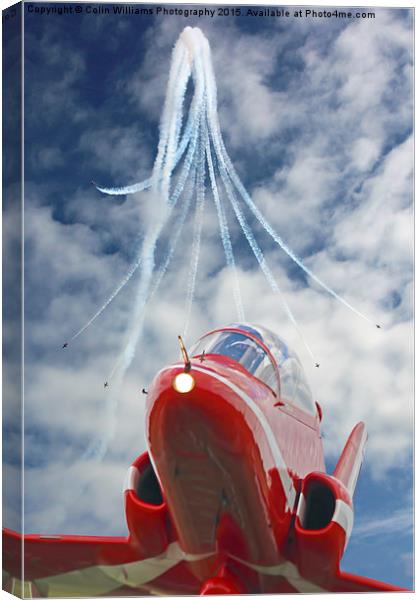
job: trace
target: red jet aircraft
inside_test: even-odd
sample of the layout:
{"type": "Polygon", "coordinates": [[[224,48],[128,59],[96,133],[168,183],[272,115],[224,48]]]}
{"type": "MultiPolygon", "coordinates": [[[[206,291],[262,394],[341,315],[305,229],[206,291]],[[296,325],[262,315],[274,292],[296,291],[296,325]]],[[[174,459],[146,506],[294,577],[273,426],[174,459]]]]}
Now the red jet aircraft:
{"type": "Polygon", "coordinates": [[[22,535],[4,530],[4,554],[5,586],[8,592],[26,596],[167,595],[308,592],[398,591],[402,588],[340,571],[340,561],[351,533],[353,518],[352,498],[363,457],[366,435],[364,423],[355,425],[332,475],[326,475],[320,431],[321,407],[313,400],[298,358],[278,336],[259,326],[237,324],[210,332],[201,338],[190,352],[191,360],[182,344],[183,362],[163,368],[156,376],[147,395],[146,424],[148,451],[139,456],[130,467],[124,493],[128,538],[32,535],[22,535]]]}

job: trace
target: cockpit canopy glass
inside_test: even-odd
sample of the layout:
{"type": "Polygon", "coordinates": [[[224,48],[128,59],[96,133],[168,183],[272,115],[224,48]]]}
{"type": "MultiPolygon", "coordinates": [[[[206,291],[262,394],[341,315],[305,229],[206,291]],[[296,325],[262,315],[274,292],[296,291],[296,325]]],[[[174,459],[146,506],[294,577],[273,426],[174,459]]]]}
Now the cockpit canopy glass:
{"type": "Polygon", "coordinates": [[[317,414],[316,406],[301,363],[298,357],[279,336],[264,327],[251,325],[235,325],[242,329],[246,327],[248,331],[259,336],[270,351],[274,358],[279,369],[280,373],[281,397],[286,403],[293,404],[306,411],[314,415],[317,414]]]}
{"type": "Polygon", "coordinates": [[[220,331],[209,334],[200,339],[191,350],[191,356],[197,356],[203,354],[219,354],[227,356],[240,363],[246,370],[269,386],[273,391],[278,392],[277,376],[275,366],[263,347],[246,335],[250,334],[261,341],[269,350],[275,362],[280,374],[281,397],[284,402],[295,405],[309,413],[317,415],[316,407],[300,361],[297,356],[280,337],[263,327],[257,325],[243,324],[234,324],[226,328],[234,331],[220,331]]]}
{"type": "Polygon", "coordinates": [[[269,356],[262,347],[245,334],[239,331],[218,331],[201,338],[191,350],[191,356],[196,356],[201,355],[203,351],[207,354],[217,354],[226,356],[231,358],[243,366],[247,371],[270,387],[273,391],[277,391],[277,386],[276,372],[273,364],[269,356]]]}

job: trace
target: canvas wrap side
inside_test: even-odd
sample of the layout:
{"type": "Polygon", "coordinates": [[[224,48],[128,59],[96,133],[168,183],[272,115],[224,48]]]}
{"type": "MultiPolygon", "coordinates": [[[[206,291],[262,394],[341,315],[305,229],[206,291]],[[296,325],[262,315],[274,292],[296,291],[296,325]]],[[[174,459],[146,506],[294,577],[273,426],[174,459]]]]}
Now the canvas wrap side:
{"type": "MultiPolygon", "coordinates": [[[[23,250],[22,245],[23,188],[22,161],[22,4],[18,3],[2,11],[2,32],[3,36],[2,73],[3,94],[2,101],[3,120],[2,189],[2,230],[3,276],[2,282],[3,302],[2,308],[3,324],[2,349],[3,353],[3,371],[2,386],[3,408],[3,482],[2,508],[3,512],[3,524],[18,531],[23,531],[23,513],[22,509],[23,493],[22,481],[23,457],[22,451],[23,419],[23,387],[22,380],[23,349],[22,294],[23,290],[22,271],[23,250]]],[[[10,591],[7,576],[3,576],[3,589],[10,591]]],[[[8,549],[7,543],[3,548],[3,564],[7,557],[8,549]]],[[[21,560],[20,567],[22,580],[24,567],[21,560]]],[[[15,595],[19,595],[19,590],[14,590],[15,595]]]]}

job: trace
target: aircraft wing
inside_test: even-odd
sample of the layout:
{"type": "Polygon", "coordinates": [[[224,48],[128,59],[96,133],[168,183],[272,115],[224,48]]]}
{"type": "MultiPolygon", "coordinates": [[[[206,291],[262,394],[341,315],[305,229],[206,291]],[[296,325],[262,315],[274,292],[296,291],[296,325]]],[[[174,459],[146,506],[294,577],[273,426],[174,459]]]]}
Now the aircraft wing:
{"type": "MultiPolygon", "coordinates": [[[[120,588],[124,587],[124,575],[123,568],[125,563],[131,563],[139,559],[130,546],[126,538],[112,537],[56,536],[23,535],[7,529],[3,529],[3,585],[6,590],[16,595],[31,596],[69,597],[83,595],[97,596],[116,592],[121,593],[120,588]]],[[[133,589],[129,587],[130,593],[133,594],[133,589]]]]}
{"type": "MultiPolygon", "coordinates": [[[[168,594],[172,589],[184,594],[197,594],[196,588],[188,586],[188,575],[184,570],[185,566],[174,543],[165,554],[141,559],[129,544],[126,538],[70,536],[42,536],[30,535],[24,536],[9,530],[3,530],[3,589],[19,597],[80,597],[149,595],[159,592],[168,594]],[[24,564],[22,569],[22,547],[24,552],[24,564]]],[[[407,591],[395,586],[352,574],[340,572],[331,580],[317,583],[302,579],[296,568],[289,563],[289,574],[281,571],[278,592],[352,592],[407,591]]],[[[276,586],[273,580],[273,593],[276,586]]],[[[273,573],[274,578],[280,573],[273,573]]]]}
{"type": "Polygon", "coordinates": [[[158,595],[172,595],[176,593],[183,595],[190,595],[197,592],[197,581],[189,572],[187,563],[192,560],[199,560],[204,557],[185,554],[177,542],[170,542],[163,553],[147,556],[130,543],[130,538],[120,537],[25,535],[3,528],[3,589],[19,597],[77,597],[158,595]]]}
{"type": "Polygon", "coordinates": [[[375,592],[386,591],[390,592],[407,591],[406,589],[390,584],[365,577],[344,572],[338,573],[334,582],[332,592],[347,592],[351,593],[364,592],[375,592]]]}

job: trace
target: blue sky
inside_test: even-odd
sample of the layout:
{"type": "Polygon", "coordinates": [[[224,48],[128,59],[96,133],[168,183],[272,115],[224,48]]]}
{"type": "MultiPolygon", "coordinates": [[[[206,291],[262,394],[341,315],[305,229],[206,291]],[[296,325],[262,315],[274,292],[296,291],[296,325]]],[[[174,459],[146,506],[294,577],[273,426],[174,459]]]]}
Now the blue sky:
{"type": "MultiPolygon", "coordinates": [[[[358,420],[366,420],[370,438],[355,500],[356,526],[342,565],[347,570],[410,587],[412,546],[412,123],[413,11],[375,8],[375,20],[157,17],[73,14],[44,16],[25,14],[25,59],[26,363],[26,481],[25,514],[27,532],[122,534],[125,530],[121,488],[126,468],[144,448],[142,388],[160,367],[178,356],[176,336],[183,323],[189,243],[188,233],[158,296],[148,311],[144,336],[121,391],[115,438],[103,463],[82,461],[83,451],[105,425],[103,384],[124,341],[135,287],[130,284],[92,327],[65,353],[59,348],[92,314],[126,273],[142,236],[147,215],[147,195],[108,199],[93,190],[91,179],[106,185],[128,184],[146,178],[153,165],[172,47],[185,25],[200,26],[210,43],[217,82],[221,126],[228,152],[249,192],[275,229],[321,278],[384,328],[379,332],[339,305],[299,272],[253,221],[253,228],[279,283],[322,367],[317,371],[282,309],[278,297],[271,293],[230,212],[229,218],[247,319],[272,328],[295,347],[304,364],[314,395],[324,409],[324,440],[329,470],[333,468],[348,434],[358,420]]],[[[209,201],[205,220],[198,298],[193,310],[190,342],[210,328],[235,320],[229,277],[226,272],[215,212],[209,201]]],[[[17,515],[11,501],[4,525],[15,526],[17,515]]]]}

